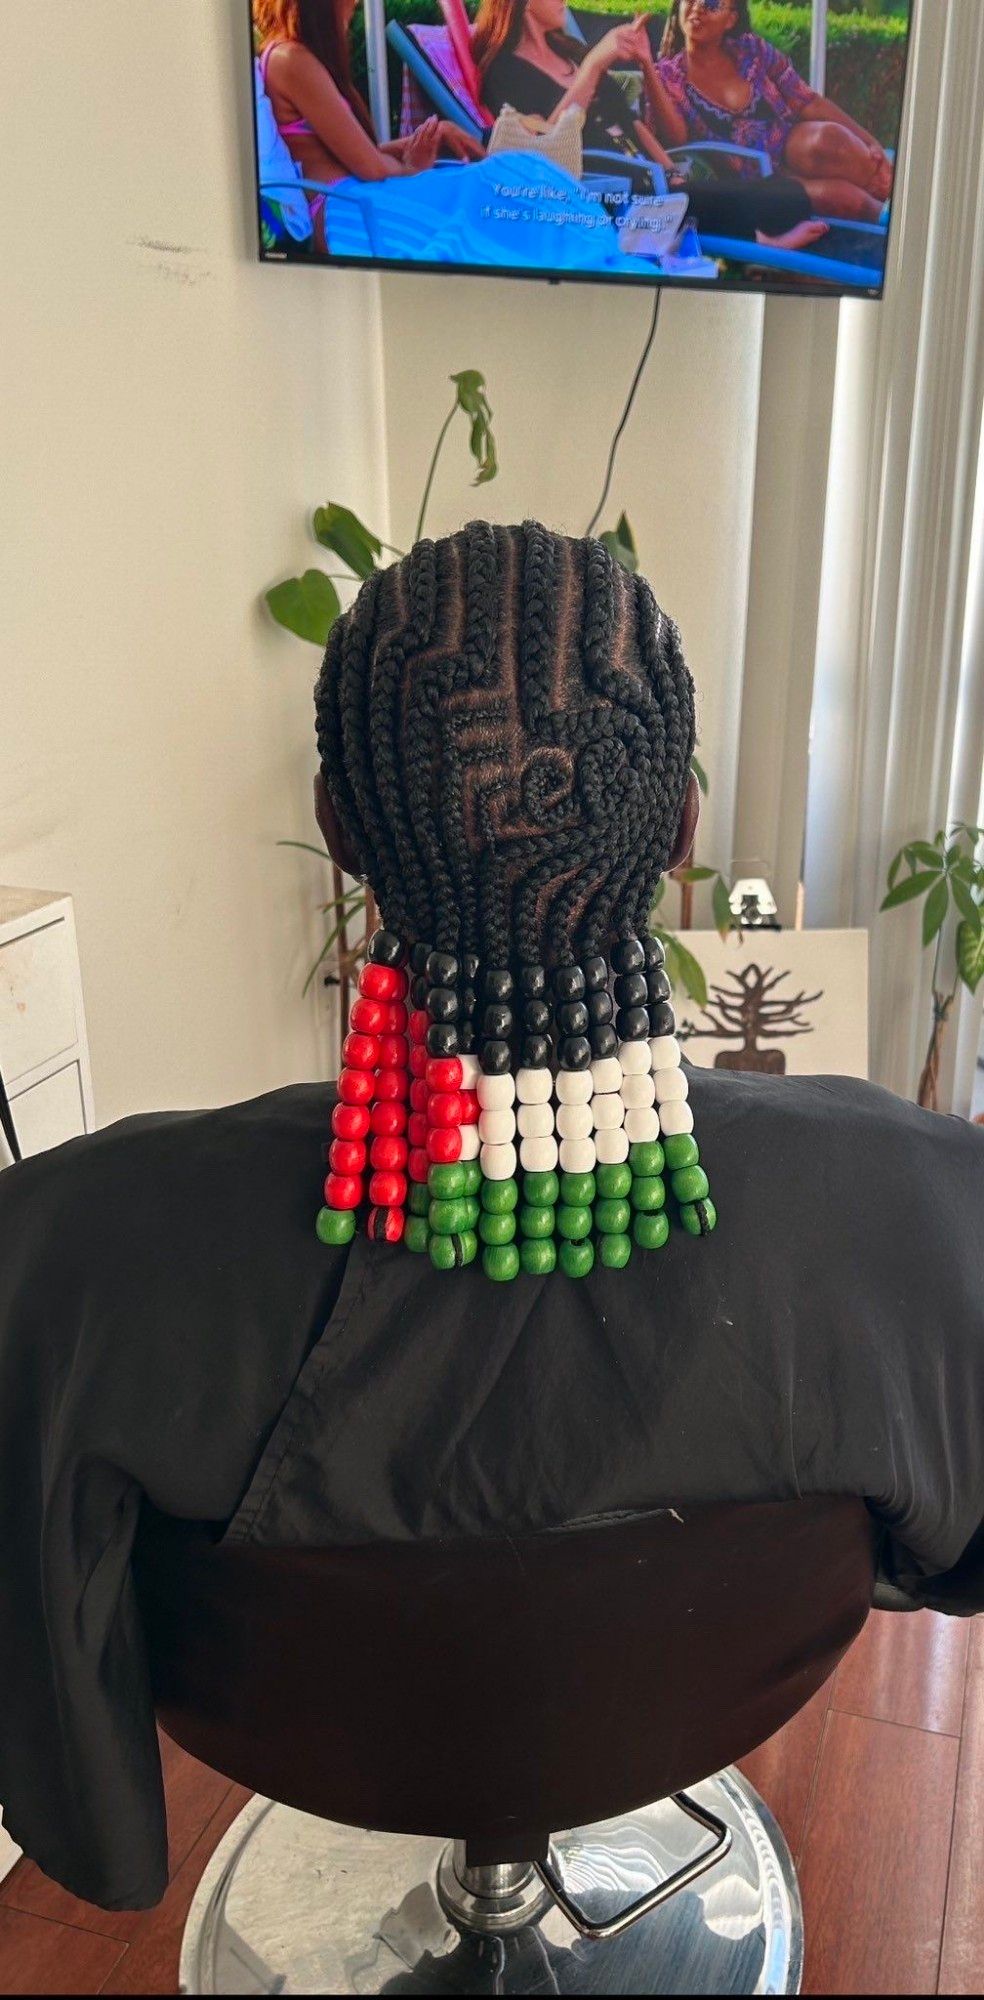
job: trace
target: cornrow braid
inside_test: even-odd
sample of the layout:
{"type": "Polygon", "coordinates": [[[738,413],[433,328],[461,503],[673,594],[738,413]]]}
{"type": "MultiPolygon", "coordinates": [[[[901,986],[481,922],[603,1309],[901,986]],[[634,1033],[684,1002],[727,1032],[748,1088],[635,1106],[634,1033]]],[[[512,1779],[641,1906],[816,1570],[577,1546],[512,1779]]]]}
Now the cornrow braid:
{"type": "Polygon", "coordinates": [[[420,541],[405,559],[369,579],[330,637],[314,698],[322,772],[343,828],[377,897],[384,924],[371,941],[346,1044],[319,1232],[327,1242],[348,1242],[367,1197],[371,1237],[426,1252],[439,1270],[476,1260],[493,1280],[560,1269],[577,1278],[667,1240],[665,1168],[684,1228],[705,1236],[717,1221],[696,1143],[661,945],[647,930],[655,888],[676,844],[694,747],[694,694],[677,633],[642,578],[619,567],[600,542],[557,536],[536,522],[509,528],[476,521],[443,541],[420,541]]]}

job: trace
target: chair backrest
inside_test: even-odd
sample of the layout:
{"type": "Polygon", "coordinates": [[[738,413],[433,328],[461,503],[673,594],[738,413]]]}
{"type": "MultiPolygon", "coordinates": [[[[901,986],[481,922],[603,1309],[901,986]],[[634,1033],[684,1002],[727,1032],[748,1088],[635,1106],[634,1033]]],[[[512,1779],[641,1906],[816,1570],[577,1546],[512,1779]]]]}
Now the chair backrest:
{"type": "Polygon", "coordinates": [[[528,1856],[555,1829],[595,1822],[687,1786],[718,1769],[769,1736],[815,1692],[861,1627],[870,1605],[874,1570],[873,1524],[860,1500],[823,1498],[685,1509],[559,1533],[312,1550],[215,1545],[203,1530],[149,1516],[138,1539],[137,1574],[158,1709],[165,1729],[191,1752],[247,1786],[316,1814],[375,1829],[464,1837],[490,1860],[528,1856]]]}
{"type": "Polygon", "coordinates": [[[440,0],[440,6],[451,44],[466,88],[476,108],[481,105],[482,93],[482,80],[472,52],[472,27],[463,0],[440,0]]]}
{"type": "Polygon", "coordinates": [[[491,129],[494,119],[473,93],[463,73],[447,27],[427,24],[403,27],[396,21],[387,25],[387,40],[404,65],[401,110],[401,134],[406,137],[434,110],[477,137],[491,129]]]}

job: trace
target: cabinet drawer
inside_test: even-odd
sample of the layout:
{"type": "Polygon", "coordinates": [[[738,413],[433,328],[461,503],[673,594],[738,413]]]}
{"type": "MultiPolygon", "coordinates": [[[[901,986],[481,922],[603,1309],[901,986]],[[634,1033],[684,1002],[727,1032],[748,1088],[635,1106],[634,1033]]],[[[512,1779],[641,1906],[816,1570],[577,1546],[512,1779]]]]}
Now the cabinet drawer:
{"type": "Polygon", "coordinates": [[[11,1109],[19,1143],[24,1157],[31,1157],[85,1132],[84,1106],[79,1065],[73,1062],[64,1069],[25,1089],[18,1095],[11,1094],[11,1109]]]}
{"type": "Polygon", "coordinates": [[[76,1046],[79,1035],[76,1015],[74,957],[66,923],[63,918],[0,944],[0,1064],[9,1092],[20,1077],[76,1046]]]}

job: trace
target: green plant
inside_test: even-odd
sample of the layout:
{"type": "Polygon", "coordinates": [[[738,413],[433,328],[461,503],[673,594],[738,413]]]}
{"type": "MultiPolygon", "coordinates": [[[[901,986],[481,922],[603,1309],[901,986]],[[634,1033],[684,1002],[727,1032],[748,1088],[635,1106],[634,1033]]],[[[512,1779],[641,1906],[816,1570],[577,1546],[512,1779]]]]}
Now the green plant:
{"type": "Polygon", "coordinates": [[[984,828],[959,821],[937,832],[932,839],[907,842],[894,857],[888,873],[887,892],[880,907],[883,912],[923,898],[922,948],[935,947],[932,974],[932,1032],[917,1091],[917,1103],[931,1109],[938,1109],[938,1077],[944,1034],[960,983],[975,994],[984,974],[984,828]],[[957,920],[955,926],[947,925],[953,915],[957,920]]]}

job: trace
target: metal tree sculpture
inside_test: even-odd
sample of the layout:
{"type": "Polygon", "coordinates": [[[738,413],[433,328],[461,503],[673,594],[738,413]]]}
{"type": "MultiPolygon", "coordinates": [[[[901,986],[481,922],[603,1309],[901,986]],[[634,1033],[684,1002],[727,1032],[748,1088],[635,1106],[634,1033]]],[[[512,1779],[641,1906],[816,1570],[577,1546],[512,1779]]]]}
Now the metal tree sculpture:
{"type": "Polygon", "coordinates": [[[724,986],[711,986],[709,1003],[700,1011],[707,1027],[688,1025],[680,1029],[680,1040],[708,1038],[739,1041],[739,1048],[720,1050],[714,1060],[714,1068],[785,1074],[787,1061],[781,1048],[760,1048],[759,1042],[776,1041],[814,1032],[814,1025],[804,1018],[801,1010],[816,1003],[823,996],[823,988],[811,995],[802,990],[793,996],[782,996],[775,992],[790,973],[752,964],[740,971],[732,970],[727,975],[735,990],[730,991],[724,986]]]}

